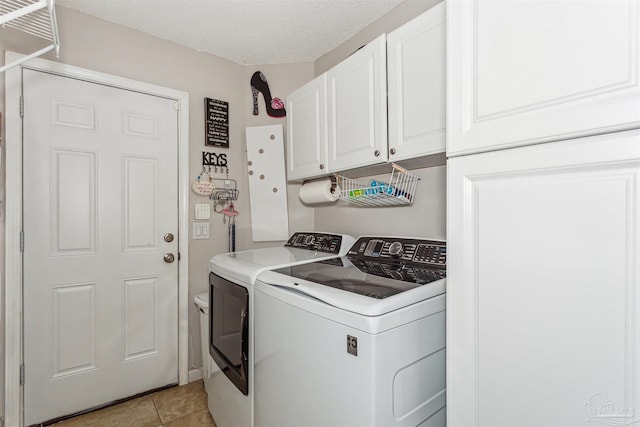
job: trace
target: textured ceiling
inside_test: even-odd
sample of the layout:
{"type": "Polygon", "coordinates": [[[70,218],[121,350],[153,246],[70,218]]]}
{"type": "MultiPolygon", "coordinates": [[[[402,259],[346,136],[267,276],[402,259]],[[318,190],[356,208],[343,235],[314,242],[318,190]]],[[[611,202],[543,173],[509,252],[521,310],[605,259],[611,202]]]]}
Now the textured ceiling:
{"type": "Polygon", "coordinates": [[[58,5],[75,9],[102,19],[128,27],[245,65],[276,64],[303,62],[312,62],[350,38],[404,0],[57,0],[58,5]]]}

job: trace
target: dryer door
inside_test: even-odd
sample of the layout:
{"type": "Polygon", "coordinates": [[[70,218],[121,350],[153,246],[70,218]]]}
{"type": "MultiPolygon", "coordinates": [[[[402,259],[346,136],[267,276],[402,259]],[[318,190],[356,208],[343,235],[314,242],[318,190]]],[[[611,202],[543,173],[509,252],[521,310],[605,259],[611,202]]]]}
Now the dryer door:
{"type": "Polygon", "coordinates": [[[210,315],[209,352],[216,363],[225,374],[243,394],[248,395],[248,372],[249,332],[248,324],[249,318],[249,298],[247,289],[239,284],[234,283],[210,272],[210,315]]]}

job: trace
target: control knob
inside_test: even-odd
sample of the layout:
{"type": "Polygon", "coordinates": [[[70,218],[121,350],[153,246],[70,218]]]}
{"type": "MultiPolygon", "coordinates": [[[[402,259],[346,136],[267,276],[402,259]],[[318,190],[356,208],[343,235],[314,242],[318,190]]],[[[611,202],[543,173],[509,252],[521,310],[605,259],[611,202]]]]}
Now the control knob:
{"type": "Polygon", "coordinates": [[[315,237],[312,235],[307,235],[304,239],[303,243],[308,246],[311,246],[315,241],[315,237]]]}
{"type": "Polygon", "coordinates": [[[390,277],[396,280],[403,280],[405,279],[405,275],[403,271],[402,267],[399,268],[395,270],[390,270],[388,273],[390,277]]]}
{"type": "Polygon", "coordinates": [[[403,244],[398,241],[394,241],[389,247],[389,254],[394,257],[398,257],[402,256],[404,249],[403,244]]]}

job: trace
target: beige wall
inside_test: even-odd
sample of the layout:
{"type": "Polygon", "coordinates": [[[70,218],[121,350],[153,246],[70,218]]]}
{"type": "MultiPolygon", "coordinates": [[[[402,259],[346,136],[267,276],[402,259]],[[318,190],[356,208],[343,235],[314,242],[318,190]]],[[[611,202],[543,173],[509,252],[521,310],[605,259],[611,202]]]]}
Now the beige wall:
{"type": "Polygon", "coordinates": [[[324,55],[315,61],[315,76],[319,75],[336,65],[364,45],[384,33],[388,33],[444,0],[405,0],[378,20],[374,22],[359,32],[353,37],[336,48],[324,55]]]}
{"type": "MultiPolygon", "coordinates": [[[[191,180],[201,171],[201,151],[210,151],[227,154],[231,179],[237,179],[240,197],[235,206],[241,212],[237,219],[237,251],[260,246],[271,246],[282,242],[254,245],[251,239],[249,197],[246,176],[245,127],[280,123],[285,124],[286,119],[275,119],[267,116],[260,96],[260,115],[252,116],[252,100],[249,81],[254,71],[261,70],[267,76],[272,94],[284,100],[289,93],[313,77],[314,67],[312,63],[247,67],[130,29],[63,7],[57,7],[61,44],[61,54],[59,59],[48,53],[44,58],[68,64],[188,92],[190,96],[190,156],[189,163],[191,180]],[[206,96],[229,102],[230,131],[230,149],[204,147],[203,100],[206,96]]],[[[207,291],[208,261],[213,255],[228,251],[227,225],[223,224],[221,214],[211,213],[211,240],[190,240],[189,281],[189,315],[190,367],[201,367],[198,312],[192,302],[195,295],[207,291]]],[[[4,63],[4,50],[26,53],[34,52],[43,43],[35,38],[11,29],[0,29],[0,63],[4,63]]],[[[302,207],[295,196],[290,198],[290,229],[310,229],[313,225],[313,210],[302,207]]],[[[190,192],[190,223],[194,222],[194,204],[208,202],[207,198],[190,192]]],[[[4,112],[4,79],[0,79],[0,112],[4,112]]],[[[4,228],[4,214],[2,216],[0,234],[4,228]]]]}

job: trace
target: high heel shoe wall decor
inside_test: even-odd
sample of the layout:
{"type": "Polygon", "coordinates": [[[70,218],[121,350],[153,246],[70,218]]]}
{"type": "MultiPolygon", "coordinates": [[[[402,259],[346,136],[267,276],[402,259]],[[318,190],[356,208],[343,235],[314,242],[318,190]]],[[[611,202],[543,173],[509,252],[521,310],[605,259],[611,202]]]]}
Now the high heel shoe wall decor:
{"type": "Polygon", "coordinates": [[[262,72],[256,71],[252,76],[250,81],[253,99],[253,115],[259,115],[258,104],[258,93],[262,93],[265,103],[266,111],[269,116],[278,118],[287,116],[284,104],[279,98],[272,98],[266,78],[262,72]]]}

